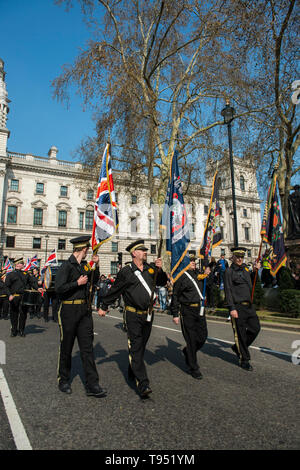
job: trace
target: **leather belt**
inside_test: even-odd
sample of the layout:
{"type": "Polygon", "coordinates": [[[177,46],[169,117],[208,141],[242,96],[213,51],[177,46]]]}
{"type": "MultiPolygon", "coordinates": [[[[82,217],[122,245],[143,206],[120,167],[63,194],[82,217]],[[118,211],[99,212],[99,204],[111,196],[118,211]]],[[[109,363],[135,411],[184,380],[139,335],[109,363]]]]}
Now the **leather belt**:
{"type": "Polygon", "coordinates": [[[198,307],[201,305],[198,303],[193,303],[191,304],[187,304],[191,307],[198,307]]]}
{"type": "Polygon", "coordinates": [[[138,310],[133,307],[129,306],[126,306],[125,309],[126,310],[137,313],[138,314],[147,314],[148,312],[147,310],[145,311],[138,310]]]}
{"type": "Polygon", "coordinates": [[[250,301],[242,301],[244,302],[240,302],[239,305],[247,306],[251,306],[252,305],[250,301]]]}
{"type": "Polygon", "coordinates": [[[5,297],[7,297],[7,295],[0,295],[0,298],[5,297]]]}
{"type": "Polygon", "coordinates": [[[84,299],[75,299],[77,300],[63,301],[62,300],[62,304],[86,304],[86,300],[84,299]]]}

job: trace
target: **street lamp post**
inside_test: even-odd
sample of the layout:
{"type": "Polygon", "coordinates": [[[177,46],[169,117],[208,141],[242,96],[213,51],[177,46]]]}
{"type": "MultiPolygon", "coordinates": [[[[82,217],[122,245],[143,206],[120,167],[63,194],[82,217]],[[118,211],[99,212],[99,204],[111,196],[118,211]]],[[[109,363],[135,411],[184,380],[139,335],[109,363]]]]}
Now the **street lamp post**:
{"type": "Polygon", "coordinates": [[[231,179],[232,189],[233,211],[233,215],[234,219],[233,222],[234,242],[234,246],[237,247],[238,245],[238,234],[237,221],[236,200],[235,191],[234,170],[233,161],[232,148],[232,144],[231,123],[234,119],[235,109],[231,106],[227,100],[225,108],[221,112],[224,119],[224,124],[226,124],[228,129],[229,154],[230,160],[231,179]]]}
{"type": "Polygon", "coordinates": [[[49,239],[50,238],[48,232],[45,236],[46,243],[45,248],[45,264],[47,260],[48,241],[49,239]]]}

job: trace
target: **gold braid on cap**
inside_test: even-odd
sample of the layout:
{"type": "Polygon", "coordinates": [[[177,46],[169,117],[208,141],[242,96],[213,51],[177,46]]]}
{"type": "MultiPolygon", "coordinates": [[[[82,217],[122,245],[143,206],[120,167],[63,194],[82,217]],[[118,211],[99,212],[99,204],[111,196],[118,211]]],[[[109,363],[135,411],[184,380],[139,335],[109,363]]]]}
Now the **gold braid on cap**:
{"type": "Polygon", "coordinates": [[[130,253],[131,253],[136,250],[137,250],[141,247],[145,247],[144,246],[143,244],[139,244],[137,245],[132,248],[131,247],[130,253]]]}

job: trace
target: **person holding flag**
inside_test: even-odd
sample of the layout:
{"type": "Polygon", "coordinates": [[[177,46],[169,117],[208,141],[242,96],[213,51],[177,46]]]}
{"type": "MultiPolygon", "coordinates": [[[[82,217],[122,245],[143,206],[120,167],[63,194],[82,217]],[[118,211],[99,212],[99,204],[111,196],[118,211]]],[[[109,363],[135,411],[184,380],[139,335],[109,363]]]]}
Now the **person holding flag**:
{"type": "Polygon", "coordinates": [[[196,270],[196,256],[189,257],[190,237],[188,223],[179,173],[178,158],[178,153],[175,151],[172,158],[168,188],[161,224],[162,229],[166,230],[166,245],[167,251],[171,256],[171,281],[174,283],[173,288],[173,293],[170,307],[174,323],[179,325],[179,311],[182,331],[186,344],[183,350],[189,373],[196,379],[201,379],[202,377],[197,360],[196,354],[206,341],[207,335],[206,318],[201,313],[201,304],[203,297],[202,292],[203,286],[199,283],[198,274],[196,270]]]}
{"type": "Polygon", "coordinates": [[[125,314],[126,328],[128,339],[128,349],[129,357],[128,376],[129,380],[135,380],[138,392],[141,398],[147,398],[152,391],[144,362],[144,355],[147,343],[151,333],[153,319],[153,315],[148,316],[152,295],[156,286],[165,285],[168,279],[162,268],[162,261],[159,257],[154,263],[147,264],[147,253],[148,249],[144,244],[144,240],[138,239],[127,246],[126,251],[132,256],[132,262],[126,265],[119,271],[116,279],[106,295],[102,298],[98,312],[99,316],[105,316],[108,310],[109,305],[112,305],[122,294],[125,305],[125,314]]]}
{"type": "Polygon", "coordinates": [[[173,316],[173,321],[177,326],[179,323],[179,311],[180,313],[180,322],[183,335],[187,345],[183,348],[183,352],[188,370],[192,377],[199,380],[203,378],[197,359],[197,352],[202,348],[206,341],[208,333],[206,319],[204,314],[201,315],[201,307],[203,296],[203,276],[199,275],[196,266],[196,257],[191,254],[189,269],[174,283],[171,305],[170,309],[173,316]]]}
{"type": "MultiPolygon", "coordinates": [[[[256,338],[260,330],[260,323],[252,302],[252,287],[251,276],[247,266],[244,262],[244,257],[247,250],[243,247],[232,247],[232,263],[230,267],[226,269],[224,279],[225,295],[231,318],[235,343],[232,347],[233,352],[238,356],[240,367],[247,371],[252,371],[253,367],[250,363],[250,355],[249,348],[256,338]]],[[[254,266],[258,269],[258,263],[254,266]]]]}
{"type": "Polygon", "coordinates": [[[93,255],[92,260],[94,266],[93,270],[85,260],[90,246],[90,236],[80,236],[69,241],[73,244],[73,254],[64,262],[57,272],[55,280],[55,289],[61,301],[61,305],[58,314],[60,333],[60,345],[58,363],[58,387],[60,391],[67,394],[71,394],[72,390],[70,384],[71,373],[72,351],[75,339],[77,337],[85,378],[86,395],[101,398],[106,396],[106,391],[102,389],[99,384],[99,377],[96,366],[93,351],[93,321],[91,311],[88,304],[88,291],[87,286],[93,272],[96,283],[100,275],[98,266],[99,258],[97,255],[93,255]]]}

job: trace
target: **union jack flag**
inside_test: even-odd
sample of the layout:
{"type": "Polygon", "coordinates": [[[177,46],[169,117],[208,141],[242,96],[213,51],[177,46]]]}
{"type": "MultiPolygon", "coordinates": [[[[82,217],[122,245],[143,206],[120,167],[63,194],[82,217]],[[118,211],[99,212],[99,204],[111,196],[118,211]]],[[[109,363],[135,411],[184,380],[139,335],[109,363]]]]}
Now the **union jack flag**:
{"type": "Polygon", "coordinates": [[[9,258],[6,258],[6,260],[4,264],[3,269],[5,269],[7,273],[12,272],[13,270],[13,266],[10,261],[9,258]]]}
{"type": "Polygon", "coordinates": [[[57,257],[56,249],[52,250],[49,256],[46,261],[44,266],[41,271],[41,274],[44,274],[46,270],[49,265],[56,265],[58,264],[57,257]]]}
{"type": "Polygon", "coordinates": [[[39,265],[37,257],[37,254],[30,259],[27,259],[26,266],[24,267],[24,271],[28,271],[30,269],[34,268],[38,268],[39,265]]]}
{"type": "Polygon", "coordinates": [[[115,232],[118,228],[118,220],[116,198],[113,181],[110,157],[110,144],[107,143],[103,156],[99,179],[94,212],[94,217],[92,237],[92,248],[94,253],[96,254],[101,244],[110,240],[115,232]]]}

